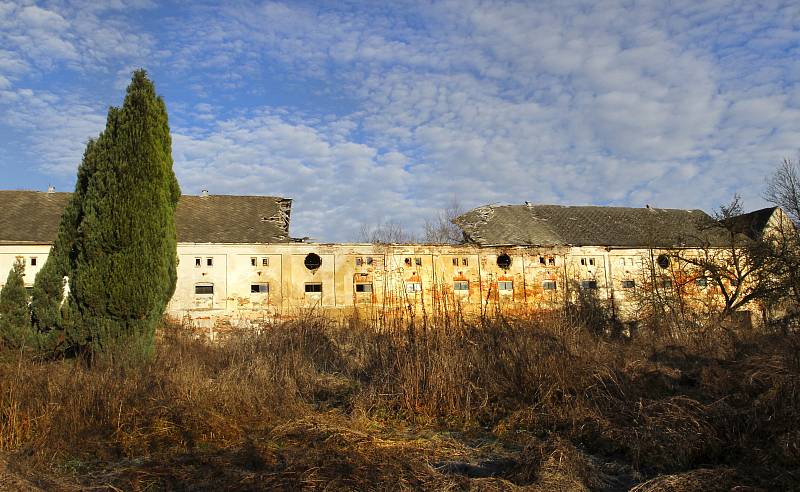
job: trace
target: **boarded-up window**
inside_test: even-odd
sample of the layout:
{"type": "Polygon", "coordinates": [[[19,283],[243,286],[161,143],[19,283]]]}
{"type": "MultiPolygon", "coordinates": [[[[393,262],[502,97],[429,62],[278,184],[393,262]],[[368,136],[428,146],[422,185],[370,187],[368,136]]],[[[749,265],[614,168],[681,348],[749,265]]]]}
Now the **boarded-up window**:
{"type": "Polygon", "coordinates": [[[257,266],[257,258],[253,257],[250,258],[251,266],[257,266]]]}

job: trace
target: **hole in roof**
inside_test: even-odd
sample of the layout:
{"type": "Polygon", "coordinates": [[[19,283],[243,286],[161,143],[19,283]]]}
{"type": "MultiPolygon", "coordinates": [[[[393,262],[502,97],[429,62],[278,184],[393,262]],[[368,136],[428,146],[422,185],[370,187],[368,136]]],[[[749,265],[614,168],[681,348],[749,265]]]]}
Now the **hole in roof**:
{"type": "Polygon", "coordinates": [[[305,258],[304,263],[305,267],[310,270],[314,270],[318,269],[321,265],[322,260],[320,256],[314,253],[309,253],[305,258]]]}
{"type": "Polygon", "coordinates": [[[511,266],[512,260],[510,256],[506,254],[502,254],[497,257],[497,264],[500,268],[504,269],[508,269],[511,266]]]}

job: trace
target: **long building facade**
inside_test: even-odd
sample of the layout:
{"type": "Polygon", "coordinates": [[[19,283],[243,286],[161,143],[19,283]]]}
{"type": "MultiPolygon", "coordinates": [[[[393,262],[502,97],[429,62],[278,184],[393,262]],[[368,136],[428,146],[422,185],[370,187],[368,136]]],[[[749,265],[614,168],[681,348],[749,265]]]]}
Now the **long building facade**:
{"type": "MultiPolygon", "coordinates": [[[[168,315],[203,326],[222,322],[245,323],[267,318],[296,316],[307,309],[344,312],[357,309],[372,313],[432,314],[442,309],[473,313],[495,309],[522,310],[552,309],[587,292],[609,306],[620,318],[636,318],[642,299],[654,291],[670,292],[677,289],[697,303],[714,303],[720,293],[676,259],[676,255],[707,254],[709,249],[725,250],[730,244],[730,236],[711,226],[715,222],[701,210],[535,205],[484,206],[471,211],[454,220],[464,233],[463,245],[311,243],[294,240],[289,234],[291,200],[276,197],[203,195],[181,197],[176,214],[178,277],[175,293],[168,307],[168,315]]],[[[0,272],[8,272],[17,258],[25,261],[25,284],[30,287],[46,259],[69,193],[0,190],[0,272]]],[[[782,217],[780,209],[765,209],[748,214],[743,220],[757,234],[782,217]]]]}

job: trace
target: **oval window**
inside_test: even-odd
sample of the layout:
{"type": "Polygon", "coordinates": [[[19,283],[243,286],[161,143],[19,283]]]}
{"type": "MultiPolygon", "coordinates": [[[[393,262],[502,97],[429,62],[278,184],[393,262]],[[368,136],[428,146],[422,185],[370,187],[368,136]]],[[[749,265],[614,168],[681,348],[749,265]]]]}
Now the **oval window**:
{"type": "Polygon", "coordinates": [[[320,256],[314,253],[309,253],[305,258],[304,263],[305,267],[310,270],[316,270],[321,266],[322,260],[320,256]]]}
{"type": "Polygon", "coordinates": [[[506,254],[502,254],[497,257],[497,264],[500,268],[504,269],[508,269],[511,265],[512,264],[512,260],[510,256],[506,254]]]}
{"type": "Polygon", "coordinates": [[[656,261],[659,267],[663,269],[667,269],[670,265],[670,261],[669,257],[663,254],[658,256],[656,261]]]}

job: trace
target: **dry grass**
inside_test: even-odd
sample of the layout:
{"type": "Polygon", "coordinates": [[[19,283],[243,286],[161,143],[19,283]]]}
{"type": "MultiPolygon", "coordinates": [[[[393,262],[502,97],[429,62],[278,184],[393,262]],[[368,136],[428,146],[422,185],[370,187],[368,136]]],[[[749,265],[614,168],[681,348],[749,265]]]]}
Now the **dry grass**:
{"type": "Polygon", "coordinates": [[[76,360],[42,361],[27,353],[0,351],[0,489],[77,490],[88,487],[130,490],[396,489],[561,490],[729,490],[735,486],[790,490],[800,482],[800,335],[782,336],[709,327],[699,332],[642,329],[634,340],[618,340],[596,335],[600,330],[554,316],[446,322],[378,329],[356,319],[341,323],[316,317],[262,327],[258,333],[238,333],[211,345],[178,325],[164,325],[154,360],[143,364],[99,362],[90,367],[76,360]]]}

